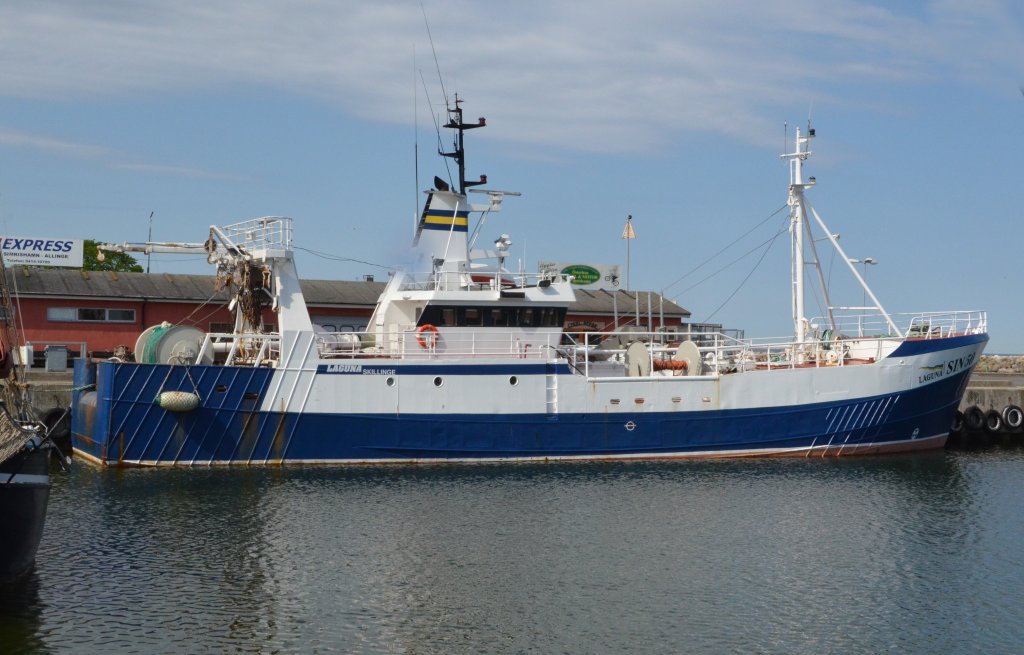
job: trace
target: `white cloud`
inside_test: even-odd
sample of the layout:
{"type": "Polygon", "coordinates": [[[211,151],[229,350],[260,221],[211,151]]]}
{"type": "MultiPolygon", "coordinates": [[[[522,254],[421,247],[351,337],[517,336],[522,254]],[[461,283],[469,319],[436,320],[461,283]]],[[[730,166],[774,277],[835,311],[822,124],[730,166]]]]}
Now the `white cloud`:
{"type": "MultiPolygon", "coordinates": [[[[628,3],[610,1],[485,3],[468,0],[427,0],[426,9],[448,92],[458,89],[469,97],[473,116],[500,107],[504,118],[490,131],[494,136],[597,151],[629,151],[657,149],[673,135],[696,129],[712,130],[757,143],[775,136],[778,121],[795,105],[805,106],[809,100],[869,108],[885,104],[844,89],[849,87],[948,84],[1014,88],[1023,79],[1024,35],[1015,5],[994,0],[968,3],[940,0],[913,7],[915,13],[851,0],[785,0],[778,2],[656,1],[628,3]]],[[[382,0],[361,3],[326,0],[142,0],[134,1],[12,0],[0,6],[0,93],[39,98],[128,97],[151,92],[195,92],[237,82],[324,98],[361,117],[406,123],[411,113],[414,43],[418,63],[438,102],[436,74],[418,1],[382,0]]]]}
{"type": "Polygon", "coordinates": [[[111,168],[138,172],[157,173],[196,178],[230,181],[243,181],[243,177],[235,175],[210,171],[182,166],[139,163],[121,163],[112,165],[111,168]]]}
{"type": "Polygon", "coordinates": [[[19,147],[50,152],[69,157],[94,159],[108,155],[110,151],[105,148],[98,146],[73,142],[24,132],[0,128],[0,144],[11,147],[19,147]]]}
{"type": "Polygon", "coordinates": [[[71,141],[35,134],[0,127],[0,144],[12,148],[24,148],[51,153],[70,158],[96,160],[112,169],[152,173],[158,173],[197,178],[237,181],[244,179],[238,176],[176,165],[156,164],[131,161],[128,156],[106,147],[71,141]]]}

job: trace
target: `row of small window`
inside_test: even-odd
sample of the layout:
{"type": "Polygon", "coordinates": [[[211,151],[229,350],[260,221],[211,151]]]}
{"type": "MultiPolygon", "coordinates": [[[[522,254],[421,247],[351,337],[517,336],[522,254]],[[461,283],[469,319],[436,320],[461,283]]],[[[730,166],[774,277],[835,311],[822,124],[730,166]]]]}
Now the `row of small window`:
{"type": "MultiPolygon", "coordinates": [[[[442,387],[444,382],[442,377],[438,376],[433,378],[433,383],[435,387],[442,387]]],[[[518,386],[519,381],[517,376],[510,376],[508,379],[510,386],[518,386]]],[[[397,383],[394,377],[387,377],[386,381],[387,387],[392,387],[397,383]]]]}
{"type": "Polygon", "coordinates": [[[538,308],[522,307],[484,308],[457,306],[428,305],[423,310],[417,322],[420,325],[429,324],[437,326],[475,327],[479,326],[494,327],[563,327],[567,310],[563,307],[538,308]]]}
{"type": "Polygon", "coordinates": [[[47,312],[48,321],[73,322],[103,322],[134,323],[136,319],[136,309],[110,308],[85,308],[63,307],[48,307],[47,312]]]}
{"type": "MultiPolygon", "coordinates": [[[[134,323],[136,319],[136,309],[108,308],[84,308],[62,307],[49,307],[47,311],[47,320],[57,322],[97,322],[134,323]]],[[[231,333],[234,328],[234,323],[210,323],[210,331],[216,333],[231,333]]],[[[277,327],[273,324],[264,324],[264,331],[273,332],[277,327]]],[[[0,320],[4,320],[1,315],[0,320]]]]}

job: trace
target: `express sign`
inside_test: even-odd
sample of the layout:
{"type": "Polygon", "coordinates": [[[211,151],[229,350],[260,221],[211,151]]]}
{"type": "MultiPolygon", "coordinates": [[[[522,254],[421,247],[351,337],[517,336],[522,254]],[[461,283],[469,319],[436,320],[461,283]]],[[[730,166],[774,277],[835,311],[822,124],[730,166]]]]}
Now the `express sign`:
{"type": "Polygon", "coordinates": [[[0,247],[5,265],[56,266],[82,268],[84,259],[84,240],[47,239],[16,237],[0,237],[0,247]]]}

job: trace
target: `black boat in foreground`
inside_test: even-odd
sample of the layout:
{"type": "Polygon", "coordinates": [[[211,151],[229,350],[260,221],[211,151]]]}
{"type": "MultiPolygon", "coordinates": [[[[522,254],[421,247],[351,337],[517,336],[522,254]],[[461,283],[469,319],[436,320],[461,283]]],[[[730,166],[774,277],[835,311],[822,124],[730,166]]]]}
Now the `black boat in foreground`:
{"type": "Polygon", "coordinates": [[[55,447],[51,439],[57,425],[63,417],[59,415],[48,415],[50,420],[39,420],[25,377],[25,366],[31,358],[24,349],[17,358],[13,350],[21,343],[16,321],[12,320],[16,314],[3,260],[0,254],[0,365],[0,582],[16,578],[30,570],[34,562],[43,531],[50,489],[50,456],[55,447]]]}
{"type": "Polygon", "coordinates": [[[7,581],[19,577],[32,568],[43,531],[50,488],[49,471],[52,446],[45,438],[41,430],[33,430],[13,423],[5,413],[0,415],[0,422],[4,423],[0,430],[6,433],[1,439],[10,438],[8,452],[16,447],[18,440],[22,441],[21,446],[0,463],[0,581],[7,581]]]}

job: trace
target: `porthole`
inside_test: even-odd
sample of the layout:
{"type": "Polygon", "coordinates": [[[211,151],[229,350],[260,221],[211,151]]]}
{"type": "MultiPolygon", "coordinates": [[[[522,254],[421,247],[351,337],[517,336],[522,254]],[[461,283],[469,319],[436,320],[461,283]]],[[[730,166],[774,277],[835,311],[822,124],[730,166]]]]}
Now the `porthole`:
{"type": "Polygon", "coordinates": [[[436,388],[437,387],[441,387],[443,383],[443,379],[439,376],[434,378],[433,382],[436,388]]]}
{"type": "Polygon", "coordinates": [[[509,384],[512,386],[517,386],[519,381],[518,382],[518,377],[513,375],[509,377],[509,384]]]}
{"type": "Polygon", "coordinates": [[[395,385],[395,379],[392,377],[388,377],[386,381],[387,386],[392,387],[395,385]]]}

